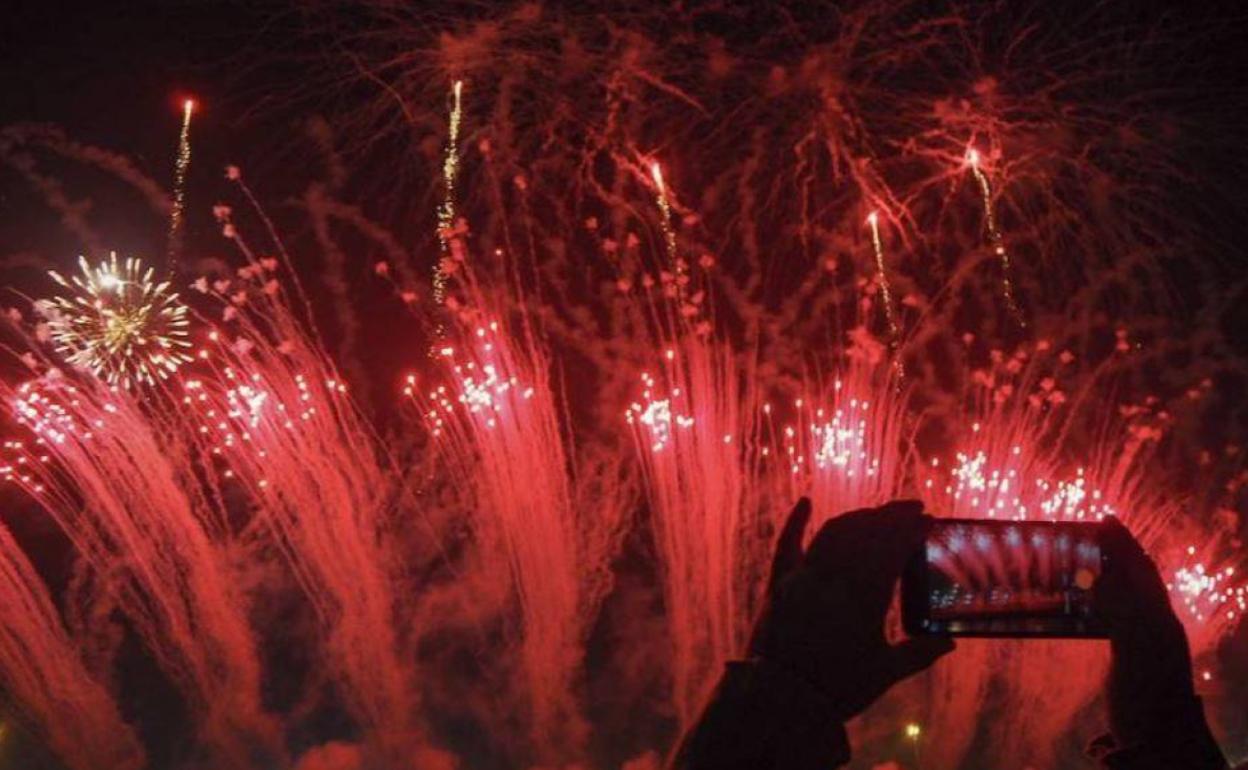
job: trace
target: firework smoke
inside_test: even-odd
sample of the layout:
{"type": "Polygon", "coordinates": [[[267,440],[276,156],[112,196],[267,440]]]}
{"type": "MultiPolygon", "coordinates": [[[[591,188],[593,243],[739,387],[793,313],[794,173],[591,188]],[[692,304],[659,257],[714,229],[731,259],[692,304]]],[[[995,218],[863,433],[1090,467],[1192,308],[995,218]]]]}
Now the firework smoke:
{"type": "Polygon", "coordinates": [[[534,319],[522,315],[512,329],[491,316],[491,301],[465,260],[461,233],[447,251],[460,256],[447,266],[470,305],[460,318],[458,340],[444,339],[435,352],[445,363],[450,382],[421,394],[413,375],[404,393],[416,402],[436,447],[473,513],[484,554],[499,554],[508,566],[520,617],[518,630],[523,690],[529,705],[531,742],[544,757],[575,757],[585,746],[587,727],[574,695],[591,622],[605,593],[607,568],[631,491],[620,483],[615,463],[599,464],[578,451],[568,423],[568,410],[534,319]]]}
{"type": "MultiPolygon", "coordinates": [[[[88,671],[73,640],[68,636],[45,585],[7,530],[0,525],[0,608],[6,620],[0,628],[0,683],[22,717],[45,738],[48,745],[71,770],[115,769],[136,770],[144,765],[144,752],[133,729],[122,720],[117,706],[107,688],[88,671]]],[[[4,467],[0,472],[7,476],[21,471],[4,467]]]]}
{"type": "Polygon", "coordinates": [[[233,591],[222,549],[210,538],[216,520],[195,479],[184,437],[164,435],[134,399],[95,380],[69,381],[54,371],[18,386],[0,385],[0,393],[31,438],[7,442],[11,478],[29,493],[58,524],[112,601],[124,614],[160,666],[181,691],[199,722],[199,738],[222,760],[246,768],[262,757],[275,758],[283,756],[276,724],[259,702],[260,671],[253,636],[245,620],[241,597],[233,591]]]}
{"type": "Polygon", "coordinates": [[[212,285],[204,278],[196,285],[221,301],[225,329],[214,331],[199,356],[204,373],[186,379],[183,400],[204,466],[210,468],[216,489],[241,489],[258,507],[256,514],[287,561],[317,617],[330,668],[351,711],[368,733],[370,754],[385,762],[423,747],[414,670],[401,654],[399,602],[393,592],[393,557],[384,535],[385,524],[412,502],[404,477],[378,453],[376,438],[347,396],[347,387],[295,317],[273,274],[278,262],[266,258],[242,268],[236,281],[212,285]]]}
{"type": "Polygon", "coordinates": [[[673,638],[673,702],[683,725],[691,721],[724,662],[738,653],[743,642],[746,616],[741,595],[741,537],[754,512],[745,468],[751,461],[748,454],[756,430],[757,416],[749,411],[756,398],[749,392],[751,376],[738,370],[732,352],[702,339],[672,340],[657,376],[643,374],[642,399],[630,406],[627,416],[637,438],[637,452],[642,464],[654,535],[662,561],[665,601],[673,638]]]}

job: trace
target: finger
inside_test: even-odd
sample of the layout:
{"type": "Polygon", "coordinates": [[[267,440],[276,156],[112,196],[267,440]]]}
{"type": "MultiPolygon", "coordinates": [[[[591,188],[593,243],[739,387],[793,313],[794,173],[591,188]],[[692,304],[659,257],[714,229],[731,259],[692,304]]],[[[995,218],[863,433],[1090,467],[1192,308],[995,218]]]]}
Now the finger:
{"type": "Polygon", "coordinates": [[[917,500],[900,500],[888,503],[881,509],[891,521],[892,525],[888,546],[881,555],[889,572],[895,576],[899,576],[905,565],[917,550],[921,549],[934,523],[932,517],[924,515],[924,504],[917,500]]]}
{"type": "Polygon", "coordinates": [[[1100,544],[1105,553],[1129,570],[1129,574],[1134,578],[1146,575],[1151,564],[1149,558],[1139,543],[1117,517],[1110,515],[1104,518],[1101,525],[1100,544]]]}
{"type": "Polygon", "coordinates": [[[803,555],[802,540],[812,514],[812,506],[808,497],[801,497],[788,516],[779,536],[774,554],[769,583],[769,592],[774,592],[779,583],[799,566],[803,555]]]}
{"type": "Polygon", "coordinates": [[[940,636],[921,636],[908,639],[892,647],[890,655],[891,661],[891,674],[894,682],[907,678],[928,668],[937,660],[955,649],[955,644],[953,638],[940,636]]]}
{"type": "Polygon", "coordinates": [[[1156,565],[1126,528],[1116,517],[1109,516],[1104,519],[1100,534],[1100,544],[1106,559],[1105,571],[1094,592],[1094,599],[1107,618],[1147,615],[1164,615],[1170,613],[1169,597],[1164,582],[1156,565]]]}
{"type": "Polygon", "coordinates": [[[841,584],[851,590],[864,617],[874,623],[882,624],[897,582],[908,560],[921,549],[932,524],[931,518],[922,514],[922,504],[916,501],[897,501],[875,509],[865,509],[845,514],[832,520],[819,531],[807,552],[805,564],[824,582],[841,584]]]}
{"type": "Polygon", "coordinates": [[[909,558],[920,548],[930,529],[933,520],[923,514],[923,503],[914,500],[892,501],[879,508],[857,510],[832,519],[817,534],[809,549],[808,560],[816,567],[843,570],[853,565],[867,568],[883,582],[890,585],[900,574],[909,558]]]}

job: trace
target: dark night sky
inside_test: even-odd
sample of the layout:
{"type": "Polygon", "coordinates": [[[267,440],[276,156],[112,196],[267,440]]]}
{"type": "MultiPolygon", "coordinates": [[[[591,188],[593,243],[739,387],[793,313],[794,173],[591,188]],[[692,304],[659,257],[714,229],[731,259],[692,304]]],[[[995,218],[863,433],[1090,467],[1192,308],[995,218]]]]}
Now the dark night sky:
{"type": "MultiPolygon", "coordinates": [[[[182,0],[84,3],[13,1],[6,3],[0,33],[0,124],[27,121],[50,123],[64,128],[70,137],[130,155],[148,174],[165,183],[171,178],[181,96],[192,92],[202,103],[196,115],[191,183],[192,200],[214,197],[218,170],[231,161],[278,172],[298,166],[281,136],[296,115],[281,98],[281,84],[299,78],[299,46],[307,43],[297,32],[298,3],[187,2],[182,0]]],[[[9,253],[33,248],[45,254],[75,254],[79,247],[66,232],[57,232],[46,211],[39,211],[23,181],[0,174],[0,248],[9,253]],[[49,227],[30,228],[30,215],[49,227]]],[[[1213,41],[1206,87],[1192,90],[1202,102],[1230,89],[1248,89],[1248,55],[1238,40],[1225,37],[1213,41]]],[[[1199,18],[1243,17],[1237,3],[1202,3],[1198,10],[1181,3],[1133,3],[1130,9],[1141,17],[1199,18]]],[[[121,218],[110,221],[110,239],[117,248],[150,254],[161,247],[161,236],[149,224],[121,218]]],[[[1233,221],[1248,205],[1238,163],[1209,163],[1208,171],[1227,174],[1220,186],[1229,191],[1226,221],[1233,221]]],[[[205,205],[190,211],[191,238],[213,226],[205,205]]],[[[1248,116],[1226,116],[1226,128],[1248,137],[1248,116]]],[[[1050,3],[1056,16],[1085,3],[1050,3]]],[[[280,185],[281,172],[269,179],[271,189],[280,185]]]]}
{"type": "MultiPolygon", "coordinates": [[[[191,190],[212,197],[217,170],[232,161],[279,171],[298,162],[279,138],[295,115],[281,97],[281,84],[299,78],[300,47],[308,42],[298,34],[298,3],[189,2],[182,0],[86,3],[13,0],[6,4],[0,32],[0,124],[28,121],[50,123],[64,128],[70,137],[130,155],[146,173],[165,183],[171,176],[181,97],[193,93],[202,105],[196,116],[191,190]]],[[[40,249],[71,254],[78,249],[65,233],[5,226],[5,221],[24,220],[30,196],[22,183],[7,175],[0,178],[0,250],[40,249]]],[[[1248,56],[1236,35],[1211,39],[1206,87],[1191,90],[1202,103],[1229,89],[1248,90],[1248,56]]],[[[1198,9],[1168,2],[1137,2],[1130,9],[1141,18],[1208,19],[1216,29],[1220,17],[1243,19],[1239,3],[1202,3],[1198,9]]],[[[158,249],[160,234],[151,232],[150,224],[123,221],[109,222],[116,247],[148,252],[158,249]]],[[[1221,187],[1234,192],[1227,200],[1241,211],[1248,207],[1238,163],[1210,164],[1209,170],[1228,174],[1221,187]]],[[[205,206],[191,212],[191,234],[212,224],[205,206]]],[[[1248,116],[1226,116],[1226,128],[1248,137],[1248,116]]],[[[1058,17],[1085,2],[1048,4],[1058,17]]]]}
{"type": "MultiPolygon", "coordinates": [[[[75,3],[18,1],[6,4],[4,25],[0,25],[0,123],[47,122],[63,128],[71,138],[128,154],[142,170],[167,185],[171,176],[183,95],[192,94],[201,102],[195,118],[195,140],[191,183],[212,196],[219,168],[245,154],[250,126],[239,118],[264,99],[263,81],[252,76],[243,63],[259,43],[281,38],[273,20],[281,15],[263,4],[162,1],[75,3]],[[230,99],[247,82],[248,103],[230,99]]],[[[20,181],[10,176],[0,183],[0,223],[23,220],[21,229],[0,224],[4,249],[10,252],[26,248],[75,254],[78,248],[69,236],[50,227],[32,231],[24,217],[32,200],[20,181]]],[[[160,248],[163,235],[148,223],[122,220],[110,220],[110,239],[115,238],[117,248],[149,253],[160,248]]],[[[211,224],[206,205],[191,210],[191,237],[211,224]]]]}

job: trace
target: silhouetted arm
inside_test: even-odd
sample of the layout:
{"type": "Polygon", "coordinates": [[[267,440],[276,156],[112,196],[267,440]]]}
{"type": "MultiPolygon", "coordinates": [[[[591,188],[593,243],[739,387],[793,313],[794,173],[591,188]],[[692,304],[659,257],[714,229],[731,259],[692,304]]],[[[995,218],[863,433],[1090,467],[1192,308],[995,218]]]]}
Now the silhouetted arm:
{"type": "Polygon", "coordinates": [[[1107,688],[1111,733],[1095,741],[1088,751],[1106,768],[1126,770],[1226,770],[1227,764],[1208,727],[1200,699],[1195,695],[1189,647],[1183,627],[1171,607],[1168,593],[1156,566],[1122,524],[1112,517],[1106,520],[1101,544],[1108,561],[1106,571],[1096,588],[1097,609],[1109,628],[1113,659],[1107,688]]]}
{"type": "Polygon", "coordinates": [[[924,669],[953,648],[952,640],[937,637],[910,639],[893,646],[885,639],[884,622],[897,582],[907,560],[921,547],[932,522],[918,502],[894,502],[882,507],[843,514],[824,525],[804,552],[801,541],[811,514],[810,501],[802,499],[790,515],[778,540],[765,607],[755,625],[746,661],[730,664],[696,725],[686,734],[673,766],[677,770],[825,770],[848,763],[851,754],[843,724],[871,704],[895,683],[924,669]]]}
{"type": "Polygon", "coordinates": [[[811,686],[766,661],[755,660],[730,663],[698,721],[685,737],[673,767],[682,770],[826,770],[846,764],[851,756],[844,728],[826,698],[811,686]]]}

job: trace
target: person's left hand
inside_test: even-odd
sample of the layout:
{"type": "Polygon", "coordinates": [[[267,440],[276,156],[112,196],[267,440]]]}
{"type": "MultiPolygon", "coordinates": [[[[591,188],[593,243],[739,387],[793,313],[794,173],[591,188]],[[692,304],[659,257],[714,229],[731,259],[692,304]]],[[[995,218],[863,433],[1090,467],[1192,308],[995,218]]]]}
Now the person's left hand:
{"type": "Polygon", "coordinates": [[[756,624],[750,644],[750,653],[785,669],[809,683],[830,699],[837,716],[844,721],[864,710],[894,684],[925,669],[955,646],[947,637],[915,637],[891,646],[885,637],[885,620],[897,582],[907,561],[923,544],[932,522],[919,501],[893,501],[879,508],[850,512],[828,521],[819,531],[805,553],[801,542],[811,514],[811,502],[803,497],[793,509],[781,533],[774,558],[767,605],[756,624]]]}

